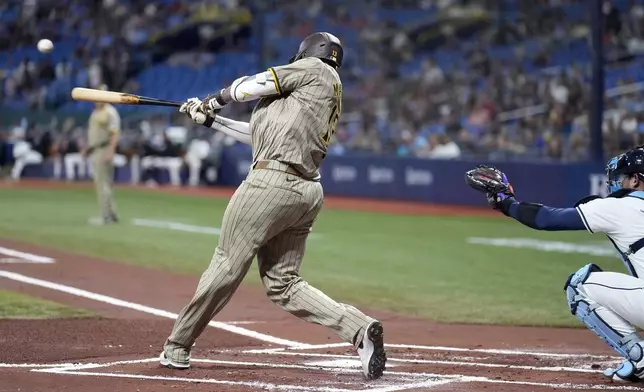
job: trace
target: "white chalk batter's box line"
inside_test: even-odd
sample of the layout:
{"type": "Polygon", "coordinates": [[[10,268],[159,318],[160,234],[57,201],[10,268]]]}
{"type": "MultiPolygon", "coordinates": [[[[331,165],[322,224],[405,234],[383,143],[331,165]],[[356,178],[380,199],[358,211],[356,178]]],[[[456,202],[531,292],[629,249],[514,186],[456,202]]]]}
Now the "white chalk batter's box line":
{"type": "MultiPolygon", "coordinates": [[[[395,348],[409,350],[429,351],[450,352],[450,353],[457,352],[491,354],[515,356],[526,356],[559,359],[579,359],[583,358],[588,359],[609,360],[622,361],[623,357],[605,355],[578,353],[557,353],[546,351],[524,351],[517,349],[484,349],[441,346],[418,345],[385,343],[385,348],[395,348]]],[[[349,343],[332,343],[330,344],[325,344],[300,346],[245,350],[244,353],[250,353],[265,354],[295,351],[303,351],[326,350],[330,348],[352,347],[349,343]]]]}
{"type": "Polygon", "coordinates": [[[361,369],[350,367],[334,367],[306,364],[287,364],[260,362],[199,359],[192,359],[192,363],[203,363],[217,365],[237,366],[246,368],[251,367],[324,371],[336,374],[340,373],[353,374],[357,377],[356,382],[335,382],[319,381],[328,385],[311,386],[279,384],[255,381],[242,381],[207,378],[194,378],[174,376],[155,376],[132,373],[123,373],[95,371],[121,365],[141,364],[157,362],[157,358],[144,359],[120,361],[107,363],[75,364],[66,364],[48,368],[33,369],[30,371],[62,375],[118,378],[195,383],[215,384],[225,386],[241,386],[259,390],[273,390],[327,392],[394,392],[420,388],[429,389],[451,383],[474,383],[509,384],[524,386],[545,387],[554,389],[573,390],[609,390],[644,391],[644,388],[627,385],[556,383],[540,382],[499,380],[480,376],[471,376],[459,374],[442,374],[418,372],[387,371],[383,379],[368,383],[362,380],[361,369]],[[390,380],[393,376],[398,380],[390,380]]]}
{"type": "MultiPolygon", "coordinates": [[[[477,358],[454,355],[451,360],[442,360],[411,358],[401,358],[388,354],[388,367],[422,365],[438,365],[461,366],[465,368],[492,368],[535,371],[542,372],[600,373],[591,367],[594,365],[604,365],[605,368],[615,364],[615,361],[611,361],[595,362],[591,364],[579,362],[574,366],[543,366],[515,365],[503,363],[497,363],[485,361],[485,358],[477,358]]],[[[344,354],[335,354],[295,351],[271,351],[262,353],[266,355],[278,355],[324,359],[328,362],[340,362],[353,363],[357,368],[360,363],[356,356],[344,354]]]]}
{"type": "MultiPolygon", "coordinates": [[[[388,367],[392,368],[401,366],[426,365],[439,365],[460,366],[466,368],[494,368],[518,370],[526,370],[540,372],[600,373],[593,369],[591,364],[580,362],[573,366],[546,366],[514,365],[501,363],[487,362],[482,358],[465,357],[456,355],[450,360],[439,360],[412,358],[399,358],[389,354],[388,359],[388,367]]],[[[308,365],[325,367],[342,368],[360,368],[360,362],[357,356],[344,354],[329,354],[325,353],[284,351],[280,352],[271,351],[266,353],[253,353],[249,355],[264,357],[278,355],[296,357],[301,363],[306,363],[309,358],[308,365]]],[[[42,365],[38,364],[0,364],[0,368],[7,367],[37,368],[42,367],[55,367],[60,368],[71,367],[77,370],[78,366],[88,366],[105,367],[109,365],[93,364],[85,365],[63,364],[42,365]]],[[[249,353],[256,350],[221,350],[220,353],[228,353],[237,356],[249,353]]],[[[613,361],[605,361],[599,364],[608,367],[616,363],[613,361]]]]}

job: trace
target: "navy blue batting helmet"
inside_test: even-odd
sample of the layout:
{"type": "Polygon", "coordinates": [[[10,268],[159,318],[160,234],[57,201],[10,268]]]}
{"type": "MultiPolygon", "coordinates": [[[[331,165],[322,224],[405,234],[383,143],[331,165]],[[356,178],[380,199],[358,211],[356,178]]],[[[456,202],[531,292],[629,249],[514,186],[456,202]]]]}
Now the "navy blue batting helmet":
{"type": "Polygon", "coordinates": [[[610,159],[606,167],[607,181],[608,190],[612,193],[616,191],[622,189],[622,183],[625,177],[636,175],[640,176],[644,182],[644,145],[641,145],[610,159]]]}
{"type": "Polygon", "coordinates": [[[343,48],[339,39],[332,34],[325,32],[317,32],[310,35],[303,40],[299,46],[297,54],[290,59],[289,63],[308,57],[316,57],[336,67],[341,67],[343,58],[343,48]]]}

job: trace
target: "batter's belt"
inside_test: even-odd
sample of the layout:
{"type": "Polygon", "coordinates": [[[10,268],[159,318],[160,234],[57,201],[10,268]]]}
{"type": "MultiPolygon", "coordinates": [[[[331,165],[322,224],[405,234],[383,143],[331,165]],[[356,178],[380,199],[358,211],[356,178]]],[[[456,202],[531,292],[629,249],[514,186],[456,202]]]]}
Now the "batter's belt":
{"type": "Polygon", "coordinates": [[[252,170],[259,170],[264,169],[280,171],[300,177],[306,179],[302,174],[293,168],[289,165],[278,161],[265,160],[261,160],[256,162],[252,166],[252,170]]]}

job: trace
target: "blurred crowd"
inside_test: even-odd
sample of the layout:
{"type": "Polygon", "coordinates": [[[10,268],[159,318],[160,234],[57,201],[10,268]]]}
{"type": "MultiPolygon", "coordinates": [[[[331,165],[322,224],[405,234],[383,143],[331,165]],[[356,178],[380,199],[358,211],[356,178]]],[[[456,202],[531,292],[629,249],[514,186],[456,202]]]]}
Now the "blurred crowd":
{"type": "MultiPolygon", "coordinates": [[[[572,18],[562,11],[562,6],[588,4],[585,0],[496,1],[492,0],[359,0],[352,2],[313,0],[272,0],[264,5],[285,13],[268,35],[270,61],[277,59],[277,49],[269,45],[286,37],[302,38],[316,30],[314,21],[323,17],[340,30],[351,29],[357,32],[357,41],[349,44],[341,75],[345,84],[342,121],[330,150],[330,154],[381,154],[448,159],[466,157],[501,159],[517,157],[576,161],[588,158],[591,68],[587,60],[553,67],[553,56],[589,38],[590,15],[587,9],[581,18],[572,18]],[[416,9],[420,12],[439,12],[450,7],[479,7],[495,15],[503,16],[509,2],[519,11],[514,17],[501,17],[468,39],[460,39],[449,22],[440,29],[444,39],[435,50],[418,49],[410,37],[408,26],[393,21],[375,17],[379,8],[416,9]],[[458,52],[464,63],[453,66],[438,59],[439,52],[458,52]],[[513,55],[496,58],[485,48],[508,46],[513,55]],[[421,65],[407,72],[401,65],[415,62],[421,65]],[[536,50],[523,44],[537,41],[536,50]],[[360,13],[350,12],[359,3],[360,13]]],[[[149,54],[139,48],[152,37],[180,23],[193,13],[214,6],[232,9],[249,5],[251,1],[233,0],[174,1],[66,0],[62,1],[24,0],[13,24],[0,23],[0,49],[21,45],[34,45],[40,36],[56,38],[78,36],[86,39],[75,48],[72,58],[37,63],[31,59],[11,58],[3,79],[2,104],[23,96],[32,107],[47,107],[47,89],[54,81],[74,75],[74,85],[98,86],[106,82],[112,89],[136,92],[137,61],[142,67],[151,62],[149,54]]],[[[604,43],[610,68],[619,69],[637,63],[644,50],[644,2],[625,0],[626,8],[618,8],[606,0],[603,7],[604,43]]],[[[625,77],[618,80],[605,100],[606,116],[603,127],[606,154],[643,141],[642,88],[634,88],[637,78],[625,77]]],[[[195,55],[173,57],[170,61],[195,63],[208,60],[197,50],[195,55]]],[[[231,114],[247,119],[249,113],[247,106],[231,114]]],[[[0,4],[0,14],[12,6],[0,4]]]]}
{"type": "MultiPolygon", "coordinates": [[[[159,181],[176,186],[182,185],[181,172],[187,172],[187,185],[193,186],[216,183],[224,148],[234,144],[234,140],[221,133],[212,132],[204,127],[196,125],[185,115],[174,114],[153,116],[142,120],[124,121],[113,164],[117,167],[131,165],[133,172],[132,182],[156,186],[159,181]],[[163,179],[167,173],[168,178],[163,179]]],[[[26,118],[20,124],[5,132],[0,132],[0,179],[18,180],[22,177],[24,169],[30,166],[48,162],[53,164],[52,178],[71,181],[79,179],[90,179],[92,175],[88,159],[84,153],[88,147],[86,124],[72,117],[68,117],[60,123],[54,121],[49,124],[29,124],[26,118]]]]}
{"type": "MultiPolygon", "coordinates": [[[[419,56],[404,30],[395,23],[371,20],[368,11],[353,19],[344,6],[326,7],[328,2],[305,1],[310,18],[323,14],[337,24],[361,31],[359,49],[343,75],[344,79],[355,83],[351,89],[345,89],[344,106],[356,121],[345,122],[339,131],[332,152],[338,154],[371,153],[432,158],[457,158],[465,156],[485,156],[495,160],[514,157],[582,160],[588,158],[589,139],[587,119],[590,105],[590,65],[587,61],[567,66],[547,67],[553,54],[570,46],[572,40],[582,38],[590,43],[590,15],[587,9],[583,19],[567,19],[559,7],[568,4],[588,4],[581,0],[518,1],[519,17],[510,24],[493,25],[477,35],[476,40],[464,43],[456,39],[454,34],[447,34],[440,51],[462,51],[467,62],[464,67],[439,65],[431,54],[423,60],[420,70],[409,74],[400,73],[398,65],[419,56]],[[513,46],[514,56],[511,60],[493,58],[484,48],[499,45],[513,46]],[[529,52],[521,43],[537,39],[539,51],[529,52]],[[527,61],[536,70],[531,72],[523,66],[527,61]],[[365,69],[375,67],[376,71],[365,75],[365,69]]],[[[620,10],[607,1],[604,5],[604,45],[608,60],[618,60],[640,54],[644,37],[644,5],[631,0],[626,10],[620,10]]],[[[607,153],[642,140],[639,116],[631,112],[632,103],[642,103],[642,93],[636,92],[606,99],[605,105],[610,111],[604,125],[607,153]]],[[[294,1],[286,10],[288,23],[279,26],[275,34],[304,37],[315,29],[309,20],[299,17],[302,8],[294,1]]],[[[423,9],[472,4],[503,13],[503,1],[448,1],[392,1],[390,6],[402,7],[413,6],[423,9]]],[[[633,84],[636,80],[626,78],[619,81],[619,86],[633,84]]]]}
{"type": "Polygon", "coordinates": [[[39,109],[56,107],[68,99],[69,86],[86,86],[92,88],[105,84],[118,91],[133,92],[137,90],[136,73],[151,62],[151,51],[143,48],[149,41],[189,19],[194,14],[206,15],[213,8],[229,9],[238,7],[239,0],[168,1],[72,0],[25,0],[21,2],[1,2],[0,15],[12,15],[0,24],[0,50],[6,50],[9,54],[0,78],[3,82],[0,97],[0,104],[6,105],[24,102],[31,108],[39,109]],[[43,36],[53,41],[73,42],[74,46],[69,57],[52,59],[46,56],[40,61],[29,56],[11,55],[11,49],[18,47],[34,47],[43,36]]]}

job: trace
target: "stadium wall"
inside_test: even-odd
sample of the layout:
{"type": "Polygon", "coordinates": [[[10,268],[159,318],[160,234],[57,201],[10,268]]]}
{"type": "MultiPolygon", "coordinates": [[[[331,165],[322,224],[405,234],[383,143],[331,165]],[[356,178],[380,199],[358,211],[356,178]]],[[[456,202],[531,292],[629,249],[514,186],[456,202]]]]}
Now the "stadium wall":
{"type": "MultiPolygon", "coordinates": [[[[560,207],[571,205],[580,198],[592,194],[605,195],[605,177],[602,165],[502,161],[498,162],[449,161],[390,157],[328,156],[321,171],[325,194],[330,195],[416,201],[441,204],[479,206],[485,206],[484,198],[465,184],[464,173],[479,163],[494,164],[507,174],[515,189],[518,199],[560,207]]],[[[230,148],[225,151],[219,171],[218,185],[238,186],[245,177],[252,160],[248,150],[230,148]]],[[[48,163],[40,167],[34,166],[25,168],[24,177],[52,177],[53,165],[48,163]]],[[[117,170],[116,182],[130,182],[132,177],[132,167],[127,165],[117,170]]],[[[160,182],[168,182],[167,173],[163,173],[160,182]]],[[[188,173],[182,173],[185,182],[188,173]]]]}

